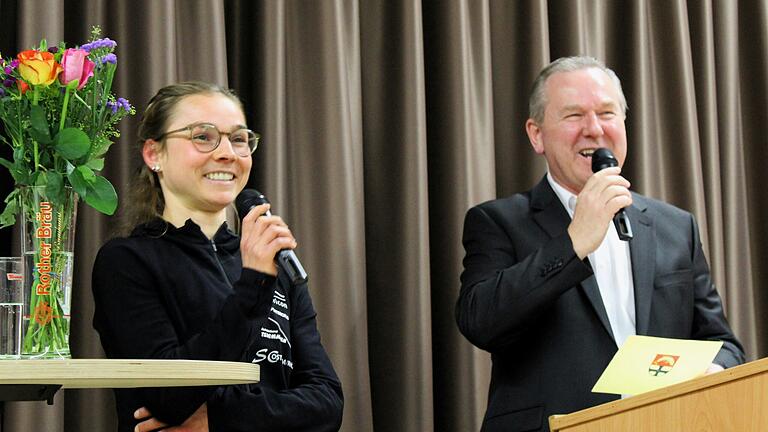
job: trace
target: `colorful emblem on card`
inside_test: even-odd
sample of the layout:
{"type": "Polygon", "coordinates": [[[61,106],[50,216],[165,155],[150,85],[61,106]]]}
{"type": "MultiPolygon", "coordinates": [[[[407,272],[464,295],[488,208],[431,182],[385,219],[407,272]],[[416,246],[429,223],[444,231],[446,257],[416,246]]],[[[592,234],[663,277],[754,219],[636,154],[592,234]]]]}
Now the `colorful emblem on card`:
{"type": "Polygon", "coordinates": [[[666,354],[656,354],[655,358],[650,365],[648,371],[650,375],[655,376],[663,375],[671,371],[674,366],[679,358],[679,356],[670,355],[666,354]]]}

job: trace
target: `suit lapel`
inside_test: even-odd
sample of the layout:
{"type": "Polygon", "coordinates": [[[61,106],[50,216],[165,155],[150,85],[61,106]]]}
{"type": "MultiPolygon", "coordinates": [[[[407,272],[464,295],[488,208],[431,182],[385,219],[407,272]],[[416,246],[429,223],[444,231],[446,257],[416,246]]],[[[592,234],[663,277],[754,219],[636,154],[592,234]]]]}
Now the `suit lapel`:
{"type": "MultiPolygon", "coordinates": [[[[569,224],[571,220],[566,210],[547,181],[545,177],[531,192],[532,195],[531,204],[534,211],[534,219],[547,233],[551,238],[562,234],[569,224]]],[[[613,340],[613,334],[594,274],[581,283],[582,290],[591,304],[595,312],[607,333],[613,340]]],[[[590,265],[587,259],[585,264],[590,265]]]]}
{"type": "Polygon", "coordinates": [[[655,255],[654,240],[655,233],[652,220],[646,211],[647,207],[641,196],[633,195],[635,203],[626,210],[632,226],[634,237],[630,242],[630,250],[633,282],[635,297],[636,321],[636,333],[640,335],[647,334],[648,329],[653,289],[655,255]]]}
{"type": "Polygon", "coordinates": [[[570,222],[570,218],[566,210],[562,205],[547,181],[546,177],[531,190],[531,206],[533,210],[533,218],[546,232],[550,238],[561,235],[570,222]]]}
{"type": "Polygon", "coordinates": [[[599,289],[595,276],[592,275],[581,283],[582,289],[588,298],[599,319],[609,336],[615,341],[612,330],[599,289]]]}

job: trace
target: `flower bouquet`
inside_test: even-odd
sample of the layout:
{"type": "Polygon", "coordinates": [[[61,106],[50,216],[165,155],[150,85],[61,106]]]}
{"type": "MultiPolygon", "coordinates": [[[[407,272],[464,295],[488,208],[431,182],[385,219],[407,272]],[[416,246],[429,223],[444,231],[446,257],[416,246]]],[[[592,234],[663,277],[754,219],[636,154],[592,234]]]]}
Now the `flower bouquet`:
{"type": "Polygon", "coordinates": [[[116,43],[108,38],[100,39],[100,29],[95,27],[89,43],[69,49],[64,42],[48,48],[45,39],[35,48],[21,52],[14,58],[0,59],[0,118],[3,128],[0,140],[11,147],[12,160],[0,158],[0,164],[7,168],[14,179],[15,187],[5,199],[5,209],[0,215],[0,228],[13,225],[20,213],[25,274],[24,328],[22,358],[69,358],[69,327],[76,205],[79,199],[100,212],[111,215],[117,208],[117,195],[111,183],[97,173],[103,168],[106,152],[120,132],[116,128],[118,121],[136,112],[128,101],[112,95],[112,85],[118,61],[114,53],[116,43]]]}

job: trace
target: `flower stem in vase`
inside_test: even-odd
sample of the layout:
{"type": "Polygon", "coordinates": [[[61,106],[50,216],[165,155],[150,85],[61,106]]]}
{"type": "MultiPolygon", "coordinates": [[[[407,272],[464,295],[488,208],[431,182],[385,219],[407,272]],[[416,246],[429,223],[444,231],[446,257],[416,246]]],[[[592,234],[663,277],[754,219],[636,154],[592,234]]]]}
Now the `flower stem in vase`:
{"type": "Polygon", "coordinates": [[[26,275],[29,281],[27,327],[22,346],[22,356],[29,358],[68,358],[70,354],[69,349],[69,332],[72,259],[72,246],[76,196],[70,193],[63,203],[50,201],[44,196],[44,187],[39,190],[26,195],[23,206],[25,211],[31,208],[30,217],[25,217],[25,221],[29,227],[25,235],[28,248],[25,252],[26,275]]]}

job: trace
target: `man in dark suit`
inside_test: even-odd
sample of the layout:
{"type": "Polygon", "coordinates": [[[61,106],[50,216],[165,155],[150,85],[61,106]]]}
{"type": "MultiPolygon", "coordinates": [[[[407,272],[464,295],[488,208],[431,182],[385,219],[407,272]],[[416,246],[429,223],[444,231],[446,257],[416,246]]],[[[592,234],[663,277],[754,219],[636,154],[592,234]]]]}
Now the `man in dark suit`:
{"type": "Polygon", "coordinates": [[[482,431],[548,431],[548,415],[569,413],[619,398],[614,395],[591,393],[591,389],[623,341],[635,334],[725,342],[709,372],[743,363],[743,349],[729,328],[702,249],[698,229],[691,213],[629,191],[630,183],[620,175],[620,166],[591,173],[591,156],[596,148],[609,148],[622,166],[626,155],[626,101],[615,73],[596,60],[586,57],[560,58],[542,70],[533,87],[526,130],[534,150],[547,159],[548,173],[531,191],[483,203],[467,211],[463,241],[466,252],[456,315],[460,330],[473,344],[492,353],[493,366],[488,405],[482,431]],[[620,240],[611,219],[624,207],[635,235],[631,241],[620,240]]]}

